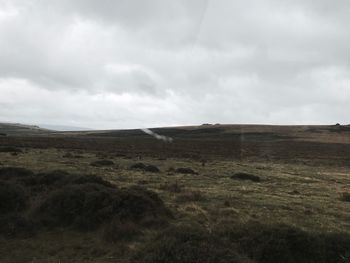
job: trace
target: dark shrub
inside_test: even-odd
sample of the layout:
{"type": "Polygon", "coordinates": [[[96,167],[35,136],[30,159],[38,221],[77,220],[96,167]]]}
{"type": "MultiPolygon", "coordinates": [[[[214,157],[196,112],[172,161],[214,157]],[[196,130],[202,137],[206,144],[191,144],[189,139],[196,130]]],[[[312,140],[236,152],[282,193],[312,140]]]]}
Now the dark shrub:
{"type": "Polygon", "coordinates": [[[135,170],[140,170],[148,172],[157,173],[161,171],[156,166],[152,165],[146,165],[142,163],[137,163],[132,165],[131,164],[130,169],[135,170]]]}
{"type": "Polygon", "coordinates": [[[80,184],[93,183],[103,185],[109,187],[113,187],[113,185],[107,181],[103,180],[101,177],[94,175],[80,175],[70,174],[64,171],[60,170],[36,174],[20,179],[20,182],[27,186],[39,186],[43,189],[50,188],[57,188],[73,184],[80,184]]]}
{"type": "Polygon", "coordinates": [[[56,170],[54,171],[36,174],[30,177],[25,178],[22,180],[25,184],[30,185],[43,185],[47,186],[54,185],[63,185],[67,184],[69,180],[70,174],[64,171],[60,170],[56,170]]]}
{"type": "MultiPolygon", "coordinates": [[[[140,226],[148,228],[157,229],[165,229],[163,228],[169,226],[169,222],[168,217],[155,217],[151,215],[150,216],[146,216],[141,219],[139,223],[140,226]]],[[[171,218],[172,216],[169,211],[168,213],[171,218]]]]}
{"type": "Polygon", "coordinates": [[[248,225],[238,227],[237,225],[235,229],[229,230],[224,226],[219,232],[221,236],[239,244],[240,250],[257,262],[262,263],[293,263],[297,262],[304,263],[313,263],[323,262],[324,257],[323,252],[323,243],[320,238],[316,235],[311,234],[290,226],[282,225],[275,225],[271,226],[256,224],[246,224],[248,225]]]}
{"type": "Polygon", "coordinates": [[[110,160],[98,160],[93,162],[89,165],[98,167],[105,166],[109,166],[114,165],[114,162],[110,160]]]}
{"type": "Polygon", "coordinates": [[[131,164],[130,169],[136,169],[145,170],[146,169],[146,165],[142,163],[137,163],[132,165],[131,164]]]}
{"type": "Polygon", "coordinates": [[[14,212],[23,210],[26,206],[26,196],[23,188],[18,185],[11,183],[0,181],[0,213],[3,214],[11,212],[14,212]]]}
{"type": "Polygon", "coordinates": [[[74,225],[80,228],[87,229],[94,228],[112,216],[113,207],[113,194],[110,193],[109,190],[98,185],[92,184],[86,185],[70,185],[51,193],[38,208],[37,213],[43,224],[50,226],[65,226],[74,225]]]}
{"type": "Polygon", "coordinates": [[[29,192],[36,195],[45,192],[49,192],[63,187],[68,185],[85,184],[90,184],[90,183],[102,185],[110,188],[114,188],[114,185],[98,176],[92,175],[80,175],[70,174],[64,171],[60,170],[35,174],[29,170],[18,168],[4,168],[0,170],[0,179],[10,181],[16,184],[21,185],[30,191],[29,192]]]}
{"type": "Polygon", "coordinates": [[[32,171],[22,168],[6,167],[8,168],[1,168],[0,171],[0,181],[1,179],[4,180],[15,179],[20,177],[24,177],[31,176],[34,174],[32,171]]]}
{"type": "Polygon", "coordinates": [[[175,172],[175,168],[173,167],[169,167],[167,170],[167,172],[171,173],[175,172]]]}
{"type": "Polygon", "coordinates": [[[251,261],[237,253],[235,247],[223,242],[214,235],[210,234],[206,229],[196,225],[182,225],[184,226],[171,227],[158,235],[155,239],[150,242],[133,258],[132,262],[157,263],[161,263],[165,262],[170,263],[191,263],[195,262],[206,263],[224,263],[228,262],[237,263],[246,263],[251,261]]]}
{"type": "Polygon", "coordinates": [[[5,152],[16,153],[20,153],[24,152],[20,149],[15,147],[9,146],[5,146],[7,147],[0,147],[0,152],[5,152]]]}
{"type": "Polygon", "coordinates": [[[260,182],[260,177],[258,176],[246,173],[236,173],[230,177],[233,179],[240,180],[249,180],[255,182],[260,182]]]}
{"type": "Polygon", "coordinates": [[[170,217],[172,216],[169,210],[165,208],[163,201],[159,197],[156,193],[140,186],[133,186],[133,187],[122,189],[120,192],[121,201],[119,204],[119,214],[118,212],[120,218],[130,219],[135,221],[139,221],[148,218],[170,217]]]}
{"type": "Polygon", "coordinates": [[[50,226],[67,226],[72,225],[78,228],[85,229],[93,229],[114,217],[123,220],[129,220],[136,222],[147,216],[160,217],[169,215],[161,199],[154,192],[148,191],[142,188],[115,189],[96,184],[84,184],[82,185],[70,185],[51,193],[38,208],[37,214],[44,224],[50,226]]]}
{"type": "Polygon", "coordinates": [[[134,237],[139,235],[142,233],[138,225],[134,223],[129,221],[123,222],[118,219],[115,219],[108,223],[104,226],[102,231],[103,239],[109,242],[113,242],[113,243],[121,241],[129,241],[133,239],[134,237]]]}
{"type": "Polygon", "coordinates": [[[346,202],[350,202],[350,192],[343,192],[341,195],[341,200],[346,202]]]}
{"type": "Polygon", "coordinates": [[[199,174],[190,168],[178,168],[174,171],[177,173],[186,174],[199,174]]]}
{"type": "Polygon", "coordinates": [[[38,194],[45,191],[51,191],[58,188],[62,187],[70,183],[71,176],[73,176],[64,171],[58,170],[54,171],[44,173],[34,174],[30,176],[24,177],[17,179],[17,182],[21,184],[27,188],[33,194],[38,194]]]}
{"type": "Polygon", "coordinates": [[[158,169],[159,168],[153,165],[147,165],[145,169],[145,171],[155,173],[157,173],[161,171],[158,169]]]}
{"type": "Polygon", "coordinates": [[[333,233],[331,234],[327,234],[320,236],[323,238],[325,245],[324,252],[325,250],[325,262],[330,263],[338,263],[342,262],[346,263],[350,262],[350,235],[343,234],[337,233],[333,233]]]}
{"type": "Polygon", "coordinates": [[[33,236],[38,228],[38,227],[33,220],[24,217],[20,215],[15,213],[16,214],[11,214],[0,216],[0,235],[4,236],[5,237],[18,237],[25,238],[33,236]]]}
{"type": "Polygon", "coordinates": [[[72,176],[71,180],[71,183],[76,184],[83,184],[90,183],[99,184],[108,187],[115,187],[114,185],[107,181],[103,179],[102,178],[102,177],[94,175],[80,175],[76,176],[72,176]]]}
{"type": "Polygon", "coordinates": [[[72,158],[75,156],[71,153],[69,152],[67,153],[66,153],[61,157],[66,158],[72,158]]]}

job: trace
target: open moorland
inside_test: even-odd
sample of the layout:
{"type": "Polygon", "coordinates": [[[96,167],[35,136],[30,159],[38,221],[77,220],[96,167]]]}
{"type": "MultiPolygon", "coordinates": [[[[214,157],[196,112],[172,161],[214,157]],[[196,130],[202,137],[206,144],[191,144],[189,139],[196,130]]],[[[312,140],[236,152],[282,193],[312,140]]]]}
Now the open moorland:
{"type": "Polygon", "coordinates": [[[307,126],[223,125],[207,125],[188,127],[158,128],[151,131],[174,139],[171,143],[158,140],[140,130],[125,130],[70,132],[57,132],[24,125],[0,124],[0,262],[228,262],[246,263],[293,262],[350,262],[350,125],[307,126]]]}

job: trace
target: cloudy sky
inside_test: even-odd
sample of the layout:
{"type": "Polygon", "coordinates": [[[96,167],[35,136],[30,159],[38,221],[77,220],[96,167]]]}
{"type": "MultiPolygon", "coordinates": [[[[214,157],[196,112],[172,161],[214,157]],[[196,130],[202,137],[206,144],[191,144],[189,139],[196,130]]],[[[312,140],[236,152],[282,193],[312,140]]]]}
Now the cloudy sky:
{"type": "Polygon", "coordinates": [[[210,123],[326,124],[341,123],[350,123],[350,2],[346,0],[219,0],[43,0],[0,0],[0,122],[11,122],[56,124],[97,128],[131,128],[210,123]]]}

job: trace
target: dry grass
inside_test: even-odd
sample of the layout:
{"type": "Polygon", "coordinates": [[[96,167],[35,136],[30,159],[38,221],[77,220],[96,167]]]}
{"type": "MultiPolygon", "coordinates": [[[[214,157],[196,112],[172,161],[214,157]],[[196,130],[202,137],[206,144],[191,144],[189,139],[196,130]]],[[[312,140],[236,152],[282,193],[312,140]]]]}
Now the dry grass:
{"type": "Polygon", "coordinates": [[[178,194],[174,195],[173,190],[164,190],[164,186],[181,185],[186,191],[199,192],[206,197],[206,200],[197,200],[198,204],[204,209],[212,213],[214,218],[225,207],[224,202],[228,201],[240,214],[240,218],[246,218],[277,221],[312,229],[322,229],[330,231],[350,231],[348,221],[350,214],[347,208],[348,203],[339,200],[339,193],[348,192],[350,169],[339,167],[316,167],[304,165],[264,163],[246,161],[242,162],[216,161],[202,167],[200,162],[183,159],[168,159],[164,161],[148,158],[144,160],[158,166],[162,172],[158,173],[145,173],[128,169],[136,161],[120,157],[116,157],[112,159],[117,166],[109,167],[91,167],[90,163],[95,160],[95,154],[87,152],[84,154],[85,158],[69,160],[59,158],[64,152],[55,149],[43,150],[32,149],[27,153],[14,157],[5,153],[0,153],[1,160],[7,166],[25,167],[37,172],[51,170],[64,170],[68,172],[84,174],[96,174],[120,186],[128,186],[137,184],[141,181],[147,182],[147,188],[156,191],[167,204],[181,206],[176,201],[178,194]],[[247,181],[232,180],[229,176],[237,172],[252,173],[264,179],[258,184],[247,181]],[[198,171],[200,175],[167,174],[168,167],[190,167],[198,171]]]}
{"type": "MultiPolygon", "coordinates": [[[[13,156],[8,153],[0,153],[1,166],[25,167],[36,172],[45,172],[49,170],[63,170],[71,173],[84,174],[95,174],[121,187],[128,187],[142,182],[147,188],[156,192],[175,215],[177,221],[187,221],[196,222],[208,228],[221,224],[243,223],[253,221],[258,222],[281,223],[315,233],[350,233],[350,218],[349,203],[339,197],[339,193],[350,193],[350,168],[337,166],[315,166],[293,163],[262,162],[258,160],[228,161],[229,160],[212,159],[204,166],[198,161],[182,158],[168,158],[162,161],[157,158],[143,157],[142,162],[151,163],[159,168],[159,174],[129,169],[130,166],[139,161],[137,157],[109,154],[107,158],[114,162],[114,166],[90,166],[91,162],[96,161],[96,151],[72,152],[73,155],[79,154],[83,158],[61,158],[67,151],[53,149],[28,149],[17,156],[13,156]],[[232,180],[230,176],[236,173],[246,173],[255,175],[262,179],[258,184],[250,181],[232,180]],[[189,167],[199,174],[168,173],[168,169],[172,167],[189,167]]],[[[37,237],[18,242],[18,240],[0,240],[0,255],[4,262],[18,261],[29,262],[34,258],[39,262],[84,262],[123,262],[131,254],[154,236],[156,230],[147,230],[135,240],[124,240],[113,245],[92,233],[61,232],[56,229],[54,232],[40,233],[37,237]],[[14,249],[22,252],[15,256],[14,249]]],[[[111,225],[112,230],[118,232],[120,228],[111,225]]]]}

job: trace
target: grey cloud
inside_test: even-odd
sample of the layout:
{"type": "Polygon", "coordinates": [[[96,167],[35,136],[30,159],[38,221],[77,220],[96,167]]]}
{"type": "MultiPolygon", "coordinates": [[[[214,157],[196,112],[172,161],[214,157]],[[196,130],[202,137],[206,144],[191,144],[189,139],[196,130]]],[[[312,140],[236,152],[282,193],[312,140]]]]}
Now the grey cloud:
{"type": "Polygon", "coordinates": [[[273,0],[221,1],[193,0],[189,1],[151,0],[147,1],[125,0],[112,1],[108,0],[47,1],[43,0],[25,1],[16,0],[10,1],[0,0],[0,104],[6,106],[0,108],[0,119],[14,119],[22,117],[26,120],[37,118],[43,123],[59,115],[61,121],[76,121],[75,126],[98,127],[114,126],[127,127],[144,126],[172,124],[185,124],[207,122],[315,122],[339,122],[348,120],[344,109],[350,97],[350,34],[347,29],[350,22],[350,4],[346,0],[329,1],[273,0]],[[45,95],[45,101],[38,101],[28,94],[16,102],[8,87],[18,92],[25,89],[45,95]],[[77,115],[69,114],[79,109],[73,104],[84,99],[91,110],[77,115]],[[54,104],[58,95],[67,111],[60,111],[60,104],[54,104]],[[107,116],[100,111],[119,112],[107,116]],[[22,112],[30,112],[32,117],[22,112]],[[48,105],[55,105],[48,110],[48,105]]]}

